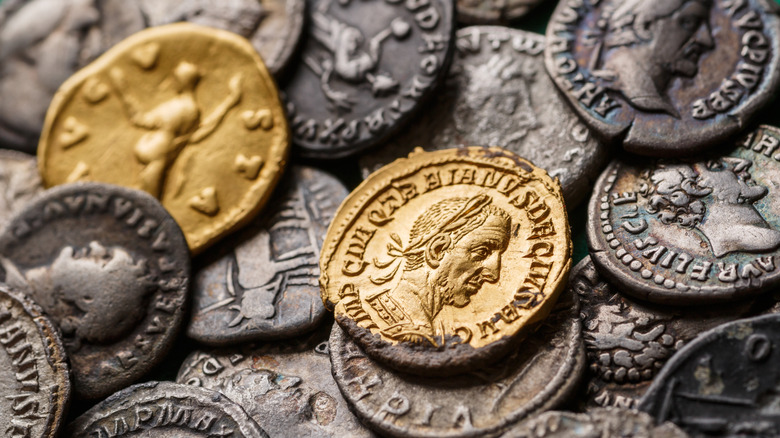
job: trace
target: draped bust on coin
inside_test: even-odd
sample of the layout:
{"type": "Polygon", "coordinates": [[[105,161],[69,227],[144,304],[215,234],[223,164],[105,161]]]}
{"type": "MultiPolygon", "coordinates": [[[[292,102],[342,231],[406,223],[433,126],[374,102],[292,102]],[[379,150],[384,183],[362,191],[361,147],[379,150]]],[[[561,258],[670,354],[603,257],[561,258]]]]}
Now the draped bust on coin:
{"type": "Polygon", "coordinates": [[[343,202],[329,228],[320,260],[322,298],[328,308],[335,309],[336,321],[373,357],[403,371],[431,374],[462,372],[505,352],[520,340],[524,327],[545,317],[562,289],[570,266],[571,246],[568,222],[560,188],[545,172],[513,154],[499,148],[470,147],[432,152],[419,152],[388,165],[368,178],[343,202]]]}
{"type": "Polygon", "coordinates": [[[47,187],[68,182],[88,180],[112,183],[141,189],[158,198],[182,228],[191,250],[198,253],[227,233],[241,226],[258,213],[281,175],[288,151],[288,127],[275,84],[256,52],[244,38],[230,32],[182,23],[144,30],[128,38],[72,77],[59,90],[48,113],[38,153],[41,174],[47,187]]]}

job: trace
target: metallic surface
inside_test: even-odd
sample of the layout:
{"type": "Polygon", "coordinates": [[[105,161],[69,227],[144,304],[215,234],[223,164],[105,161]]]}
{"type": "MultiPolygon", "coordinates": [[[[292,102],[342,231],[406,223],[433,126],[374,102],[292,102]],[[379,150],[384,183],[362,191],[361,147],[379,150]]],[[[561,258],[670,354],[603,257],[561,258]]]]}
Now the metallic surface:
{"type": "Polygon", "coordinates": [[[326,230],[339,205],[348,193],[342,183],[329,174],[311,167],[295,166],[290,169],[278,187],[267,209],[252,223],[205,255],[207,264],[196,273],[193,289],[193,310],[187,334],[191,337],[206,344],[226,345],[250,340],[288,338],[312,329],[321,323],[326,311],[320,298],[318,280],[320,274],[318,260],[326,230]]]}
{"type": "Polygon", "coordinates": [[[587,235],[593,261],[602,273],[625,293],[661,304],[699,304],[719,302],[755,295],[777,286],[780,281],[780,270],[777,265],[780,246],[780,197],[776,196],[777,180],[780,175],[780,156],[773,151],[780,145],[780,130],[764,125],[737,142],[737,146],[685,161],[665,161],[625,158],[614,161],[600,177],[589,205],[587,235]]]}
{"type": "Polygon", "coordinates": [[[200,388],[168,382],[148,382],[128,387],[114,394],[75,419],[66,429],[64,437],[81,437],[134,436],[164,438],[229,437],[234,438],[267,438],[265,431],[252,420],[242,408],[216,392],[200,388]]]}
{"type": "Polygon", "coordinates": [[[274,437],[299,437],[366,438],[374,436],[350,411],[330,372],[331,365],[328,355],[328,337],[332,323],[324,325],[314,333],[291,340],[257,345],[245,345],[239,348],[208,351],[195,351],[186,358],[179,371],[177,382],[206,388],[218,391],[243,407],[252,418],[274,437]]]}
{"type": "Polygon", "coordinates": [[[547,28],[546,64],[548,72],[586,123],[604,137],[620,143],[630,152],[655,156],[679,156],[701,151],[733,136],[743,129],[774,96],[780,84],[780,21],[777,4],[771,0],[718,1],[702,0],[668,0],[664,1],[618,0],[587,2],[580,0],[561,0],[547,28]]]}
{"type": "Polygon", "coordinates": [[[334,325],[329,344],[334,376],[339,387],[357,415],[368,425],[384,435],[402,437],[482,437],[496,435],[508,426],[530,416],[556,407],[569,400],[585,367],[584,348],[581,335],[577,299],[574,294],[564,293],[553,311],[515,351],[492,365],[482,366],[467,374],[450,377],[417,377],[392,371],[372,361],[338,326],[334,325]]]}
{"type": "Polygon", "coordinates": [[[33,198],[44,189],[39,174],[35,157],[26,154],[0,148],[0,229],[4,227],[14,214],[20,210],[33,198]]]}
{"type": "Polygon", "coordinates": [[[547,171],[551,177],[559,179],[567,207],[570,211],[590,193],[590,187],[608,161],[608,150],[594,138],[559,94],[554,84],[545,73],[543,60],[544,36],[504,27],[476,26],[459,30],[456,37],[456,53],[446,83],[442,85],[432,103],[416,120],[414,124],[378,149],[360,158],[363,177],[398,158],[404,157],[420,144],[427,149],[441,149],[479,144],[504,147],[547,171]]]}
{"type": "Polygon", "coordinates": [[[82,183],[63,186],[47,191],[31,202],[11,220],[0,236],[0,265],[3,282],[26,293],[38,303],[61,331],[72,369],[74,395],[81,398],[100,398],[136,381],[162,359],[174,340],[186,309],[190,268],[189,253],[181,231],[172,218],[155,199],[142,192],[121,187],[94,183],[82,183]]]}
{"type": "Polygon", "coordinates": [[[451,374],[471,370],[506,353],[515,346],[529,326],[547,315],[565,284],[571,261],[571,242],[567,216],[559,186],[543,170],[501,148],[470,147],[432,152],[419,151],[386,167],[370,176],[343,202],[329,228],[320,258],[322,298],[328,308],[333,309],[338,323],[371,357],[405,372],[434,375],[451,374]]]}
{"type": "Polygon", "coordinates": [[[107,182],[141,189],[158,198],[180,225],[192,251],[197,253],[247,222],[259,212],[281,175],[289,145],[288,127],[275,84],[256,52],[245,39],[230,32],[183,23],[145,29],[125,40],[68,80],[58,92],[47,115],[38,155],[42,177],[47,187],[68,182],[86,180],[107,182]]]}
{"type": "Polygon", "coordinates": [[[407,122],[423,101],[432,94],[446,71],[453,51],[452,42],[455,27],[454,0],[434,0],[422,2],[401,2],[393,0],[350,1],[308,0],[307,7],[309,29],[301,48],[300,63],[293,69],[284,88],[294,141],[298,153],[310,157],[329,159],[347,156],[381,142],[407,122]]]}
{"type": "Polygon", "coordinates": [[[458,22],[470,24],[504,24],[508,22],[524,16],[535,7],[546,0],[457,0],[458,22]]]}

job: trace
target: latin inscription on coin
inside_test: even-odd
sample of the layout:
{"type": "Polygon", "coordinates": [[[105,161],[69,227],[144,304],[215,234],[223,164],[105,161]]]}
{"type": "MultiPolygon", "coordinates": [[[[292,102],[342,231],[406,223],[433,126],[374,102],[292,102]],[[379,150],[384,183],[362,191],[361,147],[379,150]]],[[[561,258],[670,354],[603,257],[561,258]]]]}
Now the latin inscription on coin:
{"type": "Polygon", "coordinates": [[[0,150],[0,229],[4,227],[14,214],[23,208],[32,198],[43,190],[42,185],[35,158],[26,154],[8,150],[0,150]]]}
{"type": "Polygon", "coordinates": [[[509,350],[529,324],[544,318],[562,290],[571,261],[571,246],[567,218],[559,186],[542,170],[511,153],[498,148],[473,147],[415,154],[378,170],[344,201],[330,227],[320,260],[322,297],[328,308],[335,308],[336,320],[373,357],[405,371],[430,374],[468,370],[509,350]]]}
{"type": "Polygon", "coordinates": [[[597,184],[589,206],[588,239],[594,262],[606,276],[620,286],[623,292],[663,304],[677,303],[682,304],[713,302],[754,295],[777,285],[780,280],[778,253],[780,246],[780,198],[774,194],[780,174],[780,155],[776,150],[780,144],[780,130],[765,125],[741,140],[732,149],[689,160],[649,162],[627,158],[613,162],[604,173],[597,184]]]}
{"type": "Polygon", "coordinates": [[[457,0],[458,21],[471,24],[501,24],[521,17],[525,15],[536,6],[545,1],[543,0],[510,0],[506,1],[496,0],[457,0]]]}
{"type": "Polygon", "coordinates": [[[548,44],[546,51],[547,68],[559,87],[587,123],[608,138],[621,140],[626,149],[640,154],[661,156],[682,155],[701,150],[735,134],[774,96],[780,77],[780,18],[776,13],[778,5],[770,0],[616,0],[600,1],[562,0],[547,27],[548,44]]]}

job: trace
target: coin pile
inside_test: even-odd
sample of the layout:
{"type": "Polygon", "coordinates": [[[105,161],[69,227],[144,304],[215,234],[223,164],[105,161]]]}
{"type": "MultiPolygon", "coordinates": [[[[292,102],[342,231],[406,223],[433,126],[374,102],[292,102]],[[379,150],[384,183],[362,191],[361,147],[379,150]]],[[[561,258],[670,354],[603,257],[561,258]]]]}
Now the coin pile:
{"type": "Polygon", "coordinates": [[[780,88],[780,0],[533,0],[265,0],[0,0],[0,416],[4,437],[595,437],[780,437],[780,132],[771,107],[780,88]]]}

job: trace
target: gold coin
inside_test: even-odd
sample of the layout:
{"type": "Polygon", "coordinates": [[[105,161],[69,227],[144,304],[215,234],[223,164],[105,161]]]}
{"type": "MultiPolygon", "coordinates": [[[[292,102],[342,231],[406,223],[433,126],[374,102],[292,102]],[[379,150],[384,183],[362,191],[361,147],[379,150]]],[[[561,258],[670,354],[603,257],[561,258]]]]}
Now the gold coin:
{"type": "Polygon", "coordinates": [[[66,81],[57,92],[47,114],[38,150],[39,166],[46,187],[77,181],[99,181],[141,189],[158,198],[180,225],[192,252],[197,253],[248,221],[259,212],[281,175],[289,149],[289,130],[276,85],[259,56],[246,39],[229,32],[183,23],[147,29],[126,39],[66,81]]]}
{"type": "Polygon", "coordinates": [[[373,173],[343,202],[329,227],[320,260],[322,298],[327,308],[335,310],[336,320],[369,355],[397,369],[423,374],[446,374],[467,371],[508,351],[520,341],[529,326],[547,316],[565,284],[571,262],[570,231],[560,185],[543,170],[501,148],[472,147],[432,152],[416,152],[373,173]]]}

